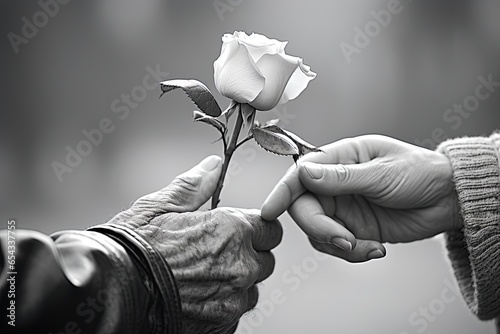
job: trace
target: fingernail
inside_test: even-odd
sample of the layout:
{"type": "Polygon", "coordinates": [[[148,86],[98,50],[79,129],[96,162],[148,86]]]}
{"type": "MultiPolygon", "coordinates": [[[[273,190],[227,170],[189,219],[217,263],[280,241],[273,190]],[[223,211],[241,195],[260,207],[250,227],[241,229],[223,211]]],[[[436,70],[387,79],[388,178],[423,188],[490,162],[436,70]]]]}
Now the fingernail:
{"type": "Polygon", "coordinates": [[[313,164],[306,164],[308,165],[304,165],[304,167],[309,175],[312,179],[321,179],[323,175],[323,173],[322,168],[313,164]]]}
{"type": "Polygon", "coordinates": [[[215,169],[219,164],[220,162],[220,158],[217,156],[213,155],[204,159],[199,165],[202,168],[206,171],[211,171],[215,169]]]}
{"type": "Polygon", "coordinates": [[[385,255],[380,249],[376,249],[374,250],[373,250],[367,254],[367,258],[370,259],[375,259],[384,257],[385,255]]]}
{"type": "Polygon", "coordinates": [[[336,238],[332,238],[331,243],[343,250],[348,251],[348,252],[352,251],[352,244],[347,240],[343,238],[339,237],[334,237],[336,238]]]}

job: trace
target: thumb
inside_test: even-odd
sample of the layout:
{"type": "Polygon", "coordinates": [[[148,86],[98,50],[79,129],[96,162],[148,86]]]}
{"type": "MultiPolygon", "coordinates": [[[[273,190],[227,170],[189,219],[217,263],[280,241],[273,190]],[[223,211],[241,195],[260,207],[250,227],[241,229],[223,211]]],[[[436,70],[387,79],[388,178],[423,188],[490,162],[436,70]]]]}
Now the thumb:
{"type": "Polygon", "coordinates": [[[332,196],[352,194],[357,194],[366,195],[373,194],[382,184],[382,175],[370,160],[369,162],[357,164],[318,164],[310,162],[305,162],[299,166],[299,177],[302,184],[310,191],[315,194],[328,196],[332,196]]]}
{"type": "Polygon", "coordinates": [[[218,182],[222,166],[220,157],[214,155],[206,158],[191,169],[179,175],[166,187],[156,192],[144,196],[140,198],[133,204],[132,209],[135,211],[149,211],[156,215],[168,212],[181,212],[194,211],[198,209],[212,196],[218,182]]]}

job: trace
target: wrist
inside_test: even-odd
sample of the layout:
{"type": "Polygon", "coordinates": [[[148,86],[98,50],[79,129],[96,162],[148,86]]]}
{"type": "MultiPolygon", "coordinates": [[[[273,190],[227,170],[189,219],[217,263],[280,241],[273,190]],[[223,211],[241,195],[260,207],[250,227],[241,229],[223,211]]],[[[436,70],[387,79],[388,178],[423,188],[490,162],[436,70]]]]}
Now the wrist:
{"type": "Polygon", "coordinates": [[[450,203],[452,218],[452,224],[450,230],[449,228],[450,231],[454,230],[458,230],[462,229],[464,225],[460,210],[460,206],[457,192],[456,191],[454,187],[450,195],[450,203]]]}
{"type": "Polygon", "coordinates": [[[452,170],[452,175],[455,192],[458,204],[458,213],[457,226],[466,225],[474,221],[474,224],[481,224],[486,221],[487,213],[498,210],[498,194],[500,194],[499,177],[499,164],[498,151],[490,138],[476,137],[466,137],[451,140],[441,143],[437,150],[443,154],[449,159],[452,170]]]}
{"type": "Polygon", "coordinates": [[[441,174],[444,179],[444,183],[448,186],[446,186],[447,190],[445,194],[445,198],[446,206],[448,210],[448,219],[443,220],[444,231],[451,231],[463,228],[463,222],[460,211],[460,205],[454,181],[453,180],[453,168],[449,157],[442,153],[438,153],[440,157],[440,165],[443,172],[441,174]]]}

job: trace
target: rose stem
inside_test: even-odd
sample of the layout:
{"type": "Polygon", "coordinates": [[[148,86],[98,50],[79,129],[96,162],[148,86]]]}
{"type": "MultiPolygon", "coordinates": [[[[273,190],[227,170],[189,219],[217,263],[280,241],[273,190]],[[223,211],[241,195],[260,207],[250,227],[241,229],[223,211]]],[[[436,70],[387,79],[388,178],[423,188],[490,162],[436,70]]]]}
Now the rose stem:
{"type": "Polygon", "coordinates": [[[224,160],[220,177],[215,190],[212,197],[212,201],[211,208],[214,209],[217,207],[220,201],[220,194],[223,187],[224,180],[228,169],[229,164],[233,154],[237,147],[237,142],[243,123],[243,119],[241,111],[241,105],[238,103],[236,107],[237,118],[230,141],[228,146],[224,153],[224,160]]]}

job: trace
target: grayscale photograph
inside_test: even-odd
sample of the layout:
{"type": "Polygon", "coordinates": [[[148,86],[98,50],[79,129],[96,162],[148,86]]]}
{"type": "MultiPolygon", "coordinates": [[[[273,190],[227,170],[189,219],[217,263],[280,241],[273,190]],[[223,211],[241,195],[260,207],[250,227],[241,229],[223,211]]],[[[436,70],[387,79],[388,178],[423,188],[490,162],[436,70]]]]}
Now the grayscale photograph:
{"type": "Polygon", "coordinates": [[[500,1],[488,0],[330,0],[99,0],[5,0],[0,5],[2,77],[0,91],[0,333],[61,334],[500,334],[500,1]]]}

